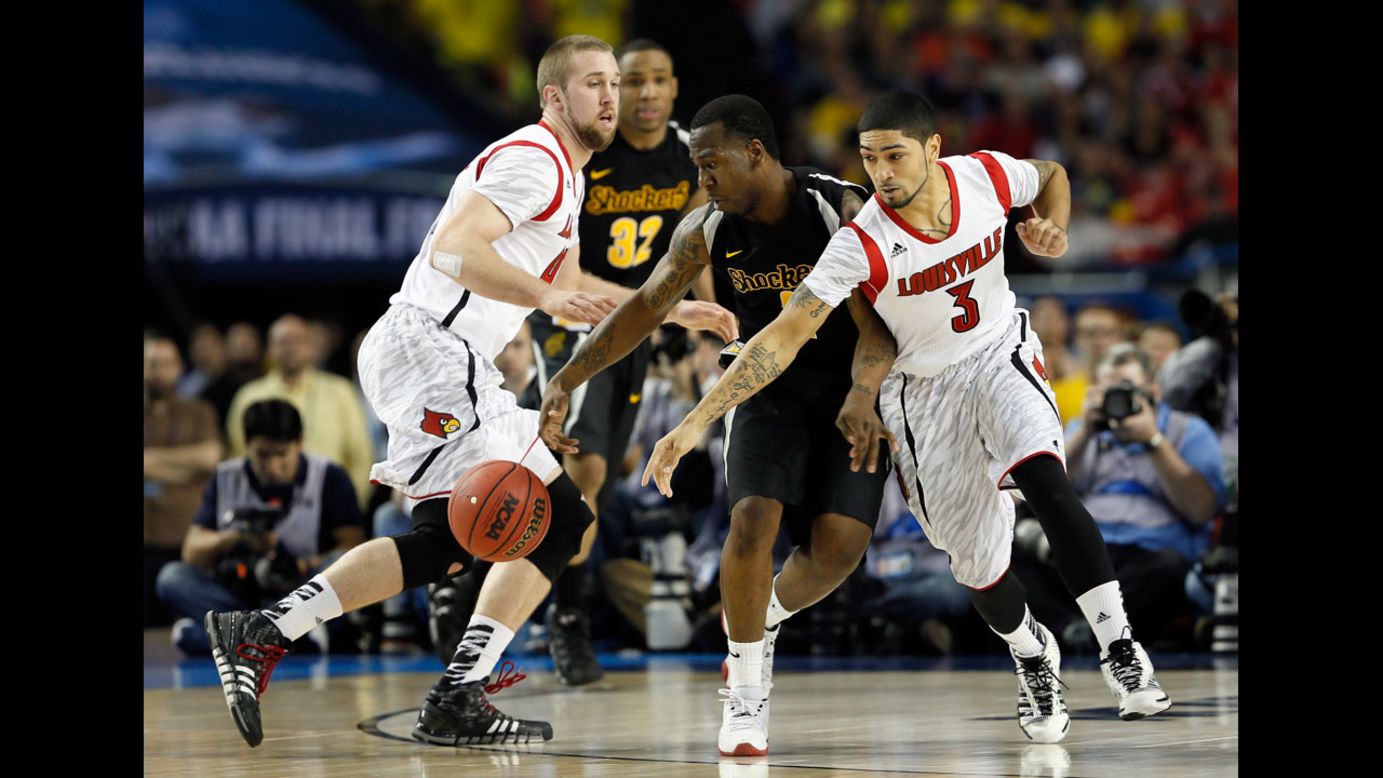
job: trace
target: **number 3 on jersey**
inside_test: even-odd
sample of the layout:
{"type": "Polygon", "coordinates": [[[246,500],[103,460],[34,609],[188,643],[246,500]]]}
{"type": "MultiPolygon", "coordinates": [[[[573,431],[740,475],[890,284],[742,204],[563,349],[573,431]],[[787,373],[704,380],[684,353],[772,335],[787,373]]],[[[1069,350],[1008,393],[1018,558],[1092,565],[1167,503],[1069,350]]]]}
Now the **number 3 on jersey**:
{"type": "Polygon", "coordinates": [[[640,265],[651,258],[651,242],[658,234],[663,224],[663,216],[654,215],[638,221],[630,217],[621,217],[612,223],[610,232],[611,244],[607,251],[607,258],[611,266],[622,269],[626,269],[640,265]],[[636,246],[636,240],[642,237],[642,242],[636,246]]]}
{"type": "Polygon", "coordinates": [[[975,281],[970,280],[945,290],[956,299],[954,305],[962,309],[962,314],[953,318],[951,322],[954,331],[958,333],[965,332],[975,327],[979,321],[979,315],[978,306],[975,300],[968,295],[975,281]]]}

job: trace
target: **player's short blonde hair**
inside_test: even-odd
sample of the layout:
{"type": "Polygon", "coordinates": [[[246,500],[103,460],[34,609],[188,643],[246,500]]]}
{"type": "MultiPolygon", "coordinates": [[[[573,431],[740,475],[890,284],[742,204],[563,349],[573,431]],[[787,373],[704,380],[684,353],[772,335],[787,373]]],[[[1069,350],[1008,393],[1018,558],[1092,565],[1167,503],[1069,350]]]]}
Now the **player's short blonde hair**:
{"type": "Polygon", "coordinates": [[[540,99],[540,107],[545,107],[544,89],[549,84],[564,90],[569,77],[572,60],[575,54],[582,51],[603,51],[613,53],[613,46],[601,39],[590,35],[578,34],[565,37],[552,44],[546,51],[538,63],[536,83],[540,99]]]}

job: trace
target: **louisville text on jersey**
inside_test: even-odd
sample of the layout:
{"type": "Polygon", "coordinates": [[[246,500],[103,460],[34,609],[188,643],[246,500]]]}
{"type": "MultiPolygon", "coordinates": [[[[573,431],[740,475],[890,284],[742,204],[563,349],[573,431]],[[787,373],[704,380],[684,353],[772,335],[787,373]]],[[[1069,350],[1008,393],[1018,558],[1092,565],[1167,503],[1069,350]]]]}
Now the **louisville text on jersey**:
{"type": "Polygon", "coordinates": [[[1001,251],[1003,227],[998,227],[989,237],[960,253],[907,277],[896,279],[898,292],[898,296],[920,295],[926,292],[931,292],[950,284],[957,279],[975,272],[984,266],[1001,251]]]}
{"type": "Polygon", "coordinates": [[[727,268],[727,272],[733,285],[737,292],[743,293],[770,289],[793,290],[813,269],[812,265],[803,264],[795,267],[780,263],[770,272],[749,273],[737,268],[727,268]]]}
{"type": "Polygon", "coordinates": [[[587,213],[596,216],[613,213],[647,211],[682,210],[690,197],[690,181],[681,181],[677,186],[658,190],[647,183],[637,190],[618,190],[609,186],[596,186],[590,189],[585,206],[587,213]]]}

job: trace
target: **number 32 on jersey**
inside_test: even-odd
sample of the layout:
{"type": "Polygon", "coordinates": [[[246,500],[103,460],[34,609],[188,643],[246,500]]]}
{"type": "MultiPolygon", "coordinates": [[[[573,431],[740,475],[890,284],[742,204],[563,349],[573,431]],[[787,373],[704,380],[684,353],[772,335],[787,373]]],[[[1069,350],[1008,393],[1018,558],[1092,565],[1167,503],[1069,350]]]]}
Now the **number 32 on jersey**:
{"type": "Polygon", "coordinates": [[[612,223],[610,232],[611,244],[607,250],[607,260],[611,266],[622,269],[639,266],[651,258],[651,244],[663,225],[663,216],[653,215],[639,221],[629,217],[621,217],[612,223]]]}

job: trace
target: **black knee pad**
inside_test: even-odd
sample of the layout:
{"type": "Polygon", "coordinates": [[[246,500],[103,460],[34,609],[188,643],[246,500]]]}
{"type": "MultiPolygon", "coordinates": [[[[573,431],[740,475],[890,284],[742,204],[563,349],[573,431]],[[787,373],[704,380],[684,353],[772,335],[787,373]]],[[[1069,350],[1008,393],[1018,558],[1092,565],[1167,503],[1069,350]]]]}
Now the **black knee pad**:
{"type": "Polygon", "coordinates": [[[546,536],[536,549],[525,557],[537,567],[550,582],[555,582],[567,566],[573,556],[579,552],[582,538],[586,529],[595,519],[594,514],[584,500],[581,493],[564,471],[547,487],[552,508],[551,525],[546,536]]]}
{"type": "Polygon", "coordinates": [[[457,542],[451,531],[447,511],[448,499],[433,499],[419,503],[412,512],[413,528],[407,533],[393,537],[402,565],[404,589],[441,581],[452,563],[460,562],[466,569],[472,568],[474,557],[457,542]]]}

